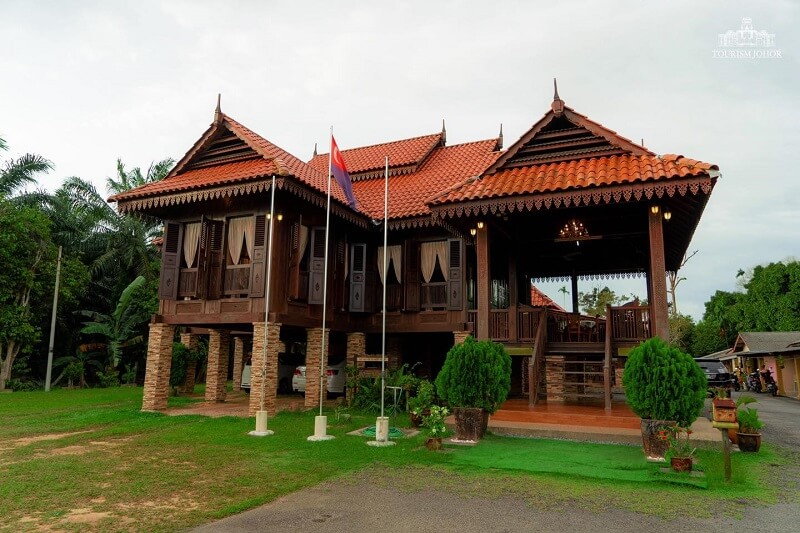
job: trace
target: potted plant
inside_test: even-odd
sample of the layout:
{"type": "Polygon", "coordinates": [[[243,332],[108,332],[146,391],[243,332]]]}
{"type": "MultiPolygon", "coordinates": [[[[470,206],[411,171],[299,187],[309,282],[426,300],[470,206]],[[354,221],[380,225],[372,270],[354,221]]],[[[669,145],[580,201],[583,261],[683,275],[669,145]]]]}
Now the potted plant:
{"type": "Polygon", "coordinates": [[[440,450],[442,443],[442,439],[447,432],[445,420],[449,413],[446,407],[433,405],[429,410],[429,414],[423,418],[422,425],[428,430],[428,437],[426,441],[426,447],[431,450],[440,450]]]}
{"type": "Polygon", "coordinates": [[[707,393],[707,381],[703,372],[692,357],[657,337],[642,343],[630,352],[624,369],[623,380],[628,405],[640,418],[644,452],[648,459],[663,461],[667,451],[668,443],[658,438],[658,431],[665,427],[677,425],[689,428],[702,411],[707,393]]]}
{"type": "Polygon", "coordinates": [[[427,416],[430,412],[430,406],[434,403],[435,395],[435,388],[433,383],[426,379],[421,379],[417,386],[416,394],[409,399],[407,403],[409,415],[411,422],[414,427],[420,427],[424,416],[427,416]]]}
{"type": "Polygon", "coordinates": [[[442,369],[435,380],[437,395],[452,408],[456,421],[456,439],[473,441],[481,439],[486,430],[489,415],[495,412],[506,398],[510,389],[511,373],[511,359],[504,347],[500,344],[489,341],[477,341],[469,335],[463,343],[453,346],[448,353],[442,369]]]}
{"type": "Polygon", "coordinates": [[[670,426],[659,431],[660,438],[668,443],[668,450],[670,457],[670,464],[673,471],[680,472],[690,472],[692,469],[693,459],[693,455],[696,449],[690,442],[691,429],[679,426],[670,426]]]}
{"type": "Polygon", "coordinates": [[[737,433],[737,438],[739,449],[744,452],[758,452],[761,444],[761,436],[760,429],[765,425],[760,419],[756,409],[744,406],[738,410],[738,416],[739,430],[737,433]]]}

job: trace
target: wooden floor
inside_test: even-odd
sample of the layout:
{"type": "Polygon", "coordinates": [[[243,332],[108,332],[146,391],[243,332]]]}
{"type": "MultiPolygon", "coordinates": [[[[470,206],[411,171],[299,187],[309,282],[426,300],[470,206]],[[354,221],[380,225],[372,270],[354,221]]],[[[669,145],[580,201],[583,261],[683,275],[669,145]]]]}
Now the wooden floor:
{"type": "Polygon", "coordinates": [[[548,403],[544,401],[540,401],[531,409],[526,398],[507,400],[491,418],[498,421],[577,426],[582,426],[635,429],[640,429],[640,420],[631,410],[624,401],[612,401],[612,409],[607,412],[602,404],[592,405],[583,405],[556,403],[548,403]]]}

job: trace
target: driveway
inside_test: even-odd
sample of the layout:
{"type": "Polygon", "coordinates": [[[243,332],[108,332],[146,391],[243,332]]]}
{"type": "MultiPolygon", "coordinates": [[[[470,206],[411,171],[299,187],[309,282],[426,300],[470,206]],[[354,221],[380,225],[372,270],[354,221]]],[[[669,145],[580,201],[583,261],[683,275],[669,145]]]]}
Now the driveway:
{"type": "Polygon", "coordinates": [[[742,392],[733,392],[733,400],[744,394],[755,397],[758,401],[750,406],[756,409],[765,426],[762,430],[762,442],[775,444],[796,451],[800,452],[800,401],[782,396],[773,397],[766,393],[742,392]]]}

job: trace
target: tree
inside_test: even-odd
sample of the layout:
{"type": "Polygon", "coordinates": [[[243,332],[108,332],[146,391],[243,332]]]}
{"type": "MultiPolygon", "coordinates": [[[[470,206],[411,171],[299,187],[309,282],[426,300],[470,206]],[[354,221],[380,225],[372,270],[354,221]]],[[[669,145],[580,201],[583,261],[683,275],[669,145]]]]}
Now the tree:
{"type": "Polygon", "coordinates": [[[692,349],[695,326],[693,319],[689,315],[675,314],[671,314],[669,318],[670,345],[674,346],[685,352],[690,352],[692,349]]]}
{"type": "MultiPolygon", "coordinates": [[[[17,159],[5,161],[0,168],[0,198],[9,198],[23,186],[36,183],[36,175],[40,173],[45,173],[52,170],[53,166],[51,162],[41,156],[34,154],[25,154],[17,159]]],[[[0,137],[0,151],[7,151],[7,143],[0,137]]]]}
{"type": "Polygon", "coordinates": [[[795,331],[800,330],[800,262],[794,261],[788,261],[756,266],[744,284],[746,291],[745,297],[740,300],[741,316],[740,330],[763,331],[795,331]]]}
{"type": "Polygon", "coordinates": [[[685,254],[679,266],[675,271],[671,271],[667,273],[668,281],[669,285],[668,289],[671,299],[671,316],[679,316],[677,304],[676,291],[679,284],[687,278],[678,276],[678,271],[685,266],[688,261],[698,253],[698,249],[689,254],[685,254]]]}
{"type": "Polygon", "coordinates": [[[617,305],[629,301],[638,300],[638,296],[630,295],[617,296],[615,292],[606,286],[601,289],[595,287],[589,292],[579,292],[579,306],[583,309],[584,313],[591,316],[600,315],[605,315],[606,309],[606,305],[617,305]]]}
{"type": "Polygon", "coordinates": [[[31,295],[40,280],[40,274],[53,258],[54,252],[50,239],[49,224],[45,216],[37,210],[13,205],[7,201],[0,200],[0,263],[3,267],[0,271],[0,390],[4,389],[6,381],[10,379],[14,361],[22,348],[28,348],[38,339],[39,331],[31,321],[31,295]]]}
{"type": "Polygon", "coordinates": [[[566,286],[562,286],[559,290],[563,295],[563,303],[565,309],[566,307],[566,301],[567,295],[571,294],[570,293],[566,286]]]}
{"type": "Polygon", "coordinates": [[[139,276],[123,291],[116,308],[111,315],[107,315],[92,311],[84,311],[80,313],[92,319],[87,323],[80,332],[86,335],[98,335],[104,338],[106,343],[107,367],[114,368],[120,363],[124,349],[144,342],[144,336],[141,331],[142,324],[146,324],[154,309],[147,309],[137,305],[137,292],[147,283],[143,277],[139,276]]]}

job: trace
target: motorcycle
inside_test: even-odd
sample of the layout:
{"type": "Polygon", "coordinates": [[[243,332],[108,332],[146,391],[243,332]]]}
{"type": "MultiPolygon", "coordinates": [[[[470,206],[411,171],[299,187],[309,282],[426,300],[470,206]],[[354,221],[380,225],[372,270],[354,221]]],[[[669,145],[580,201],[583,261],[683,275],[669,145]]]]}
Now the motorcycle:
{"type": "Polygon", "coordinates": [[[762,373],[766,387],[766,392],[769,392],[773,397],[777,396],[778,392],[778,388],[777,384],[773,378],[769,370],[762,373]]]}
{"type": "Polygon", "coordinates": [[[730,383],[730,387],[732,387],[736,392],[740,391],[740,382],[735,376],[731,378],[730,383]]]}
{"type": "Polygon", "coordinates": [[[746,383],[748,390],[759,393],[762,392],[762,387],[759,372],[756,370],[748,375],[746,383]]]}

